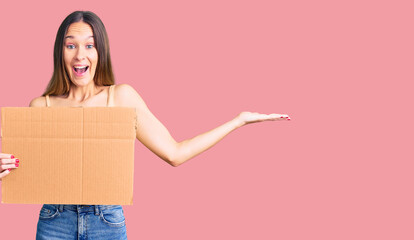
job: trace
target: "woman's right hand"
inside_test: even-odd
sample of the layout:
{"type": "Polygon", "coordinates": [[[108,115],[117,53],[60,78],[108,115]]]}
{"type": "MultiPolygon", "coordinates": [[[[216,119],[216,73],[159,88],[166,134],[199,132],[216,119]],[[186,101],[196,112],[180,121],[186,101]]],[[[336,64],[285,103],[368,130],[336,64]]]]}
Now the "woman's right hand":
{"type": "Polygon", "coordinates": [[[10,173],[12,169],[17,168],[19,165],[19,159],[15,158],[12,154],[0,153],[0,181],[1,181],[3,177],[4,177],[10,173]]]}

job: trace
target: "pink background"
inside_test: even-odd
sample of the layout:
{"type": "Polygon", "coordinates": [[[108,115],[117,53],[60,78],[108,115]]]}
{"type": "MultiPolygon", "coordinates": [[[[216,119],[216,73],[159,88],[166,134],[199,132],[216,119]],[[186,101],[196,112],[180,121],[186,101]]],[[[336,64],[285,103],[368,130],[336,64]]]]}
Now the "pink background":
{"type": "MultiPolygon", "coordinates": [[[[233,132],[213,148],[176,168],[169,166],[137,141],[133,206],[124,206],[129,239],[161,240],[248,239],[414,239],[413,152],[408,150],[413,141],[413,111],[412,104],[414,51],[412,1],[231,1],[227,0],[201,1],[142,1],[130,3],[117,0],[107,4],[102,1],[36,1],[24,3],[17,1],[2,2],[0,18],[1,71],[0,106],[28,106],[30,100],[42,94],[52,74],[52,49],[57,29],[64,18],[74,10],[92,10],[102,19],[107,28],[117,84],[128,83],[138,91],[154,114],[162,121],[178,142],[211,129],[233,118],[241,111],[290,114],[292,121],[258,123],[245,126],[233,132]]],[[[2,239],[34,239],[40,205],[0,204],[0,230],[2,239]]]]}

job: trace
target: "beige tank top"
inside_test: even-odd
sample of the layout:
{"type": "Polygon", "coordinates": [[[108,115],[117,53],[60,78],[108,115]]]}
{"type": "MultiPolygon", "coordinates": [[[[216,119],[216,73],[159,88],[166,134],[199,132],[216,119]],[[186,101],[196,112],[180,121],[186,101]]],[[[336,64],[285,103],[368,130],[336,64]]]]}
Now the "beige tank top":
{"type": "MultiPolygon", "coordinates": [[[[109,91],[107,101],[107,107],[113,106],[114,104],[113,94],[114,88],[115,85],[111,85],[109,88],[109,91]]],[[[46,105],[47,107],[51,107],[50,102],[50,100],[49,95],[44,96],[46,97],[46,105]]]]}

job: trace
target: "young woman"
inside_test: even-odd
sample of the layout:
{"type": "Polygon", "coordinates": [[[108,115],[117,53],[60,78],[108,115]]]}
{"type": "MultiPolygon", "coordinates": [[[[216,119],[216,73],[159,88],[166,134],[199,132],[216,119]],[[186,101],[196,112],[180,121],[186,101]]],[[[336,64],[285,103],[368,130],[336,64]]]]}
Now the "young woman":
{"type": "MultiPolygon", "coordinates": [[[[94,13],[86,11],[76,11],[67,16],[59,28],[54,45],[54,73],[43,96],[33,99],[30,104],[31,107],[46,107],[67,106],[98,107],[107,106],[134,107],[137,111],[137,128],[136,135],[137,139],[158,156],[171,165],[176,167],[213,146],[230,132],[246,124],[269,120],[290,120],[289,116],[284,114],[263,114],[247,112],[243,112],[233,119],[214,129],[190,139],[177,143],[165,127],[150,111],[143,100],[134,88],[126,84],[115,85],[110,56],[108,37],[104,26],[100,19],[94,13]]],[[[122,207],[118,205],[62,205],[44,204],[40,212],[37,228],[36,239],[82,239],[86,237],[93,239],[127,239],[125,220],[122,207]]],[[[0,180],[18,167],[19,161],[12,154],[0,153],[0,180]]]]}

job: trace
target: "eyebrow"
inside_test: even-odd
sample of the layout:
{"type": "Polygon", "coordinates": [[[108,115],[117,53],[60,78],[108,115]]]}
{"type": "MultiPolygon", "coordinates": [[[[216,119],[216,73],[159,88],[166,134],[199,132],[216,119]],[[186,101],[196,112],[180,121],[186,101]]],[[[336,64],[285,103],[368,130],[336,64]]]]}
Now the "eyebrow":
{"type": "MultiPolygon", "coordinates": [[[[70,36],[67,36],[63,39],[71,38],[69,39],[74,39],[74,36],[68,35],[70,36]]],[[[90,36],[85,39],[93,38],[95,36],[90,36]]]]}

